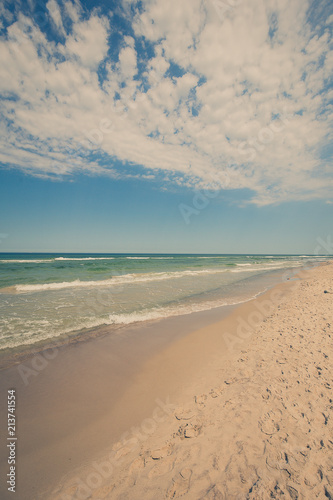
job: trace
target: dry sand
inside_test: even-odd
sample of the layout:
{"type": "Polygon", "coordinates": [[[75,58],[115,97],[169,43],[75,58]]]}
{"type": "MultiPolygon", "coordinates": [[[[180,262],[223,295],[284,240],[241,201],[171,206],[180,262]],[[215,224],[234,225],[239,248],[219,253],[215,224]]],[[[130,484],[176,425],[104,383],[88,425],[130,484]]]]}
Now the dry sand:
{"type": "Polygon", "coordinates": [[[156,500],[182,497],[186,499],[298,499],[333,498],[333,384],[332,380],[333,340],[332,324],[333,314],[333,264],[326,264],[301,275],[301,279],[274,289],[255,301],[236,309],[228,320],[198,331],[177,342],[148,362],[132,386],[127,390],[119,404],[144,405],[156,380],[164,380],[164,387],[151,415],[124,434],[121,440],[96,460],[63,479],[61,485],[43,498],[62,500],[87,499],[156,500]]]}

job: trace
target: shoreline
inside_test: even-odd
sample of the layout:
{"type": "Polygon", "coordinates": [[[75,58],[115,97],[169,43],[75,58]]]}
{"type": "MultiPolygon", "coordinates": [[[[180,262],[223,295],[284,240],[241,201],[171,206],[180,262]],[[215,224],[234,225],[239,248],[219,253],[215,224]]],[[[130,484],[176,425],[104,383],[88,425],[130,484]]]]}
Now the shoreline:
{"type": "MultiPolygon", "coordinates": [[[[238,315],[248,315],[257,308],[258,298],[232,308],[222,321],[214,322],[214,314],[210,311],[194,324],[188,321],[192,315],[163,322],[174,326],[178,321],[178,330],[171,333],[168,327],[158,335],[152,335],[156,325],[152,324],[141,329],[146,331],[146,337],[136,335],[137,328],[128,329],[127,336],[95,337],[93,342],[74,343],[67,349],[59,349],[59,353],[54,359],[50,358],[44,367],[35,374],[27,374],[27,385],[18,377],[16,365],[6,370],[6,383],[20,383],[21,423],[21,479],[26,489],[19,494],[22,500],[36,498],[54,498],[46,495],[47,486],[55,486],[63,476],[69,474],[93,458],[97,459],[106,448],[116,442],[122,434],[151,415],[156,408],[156,398],[163,402],[171,397],[178,401],[182,399],[190,382],[198,379],[201,363],[205,384],[214,382],[216,373],[206,369],[212,359],[218,354],[219,361],[233,358],[234,354],[230,355],[227,344],[220,334],[221,328],[232,333],[237,327],[238,315]],[[41,469],[39,473],[42,478],[36,485],[36,463],[41,469]],[[125,356],[125,350],[135,337],[137,342],[125,356]],[[110,368],[111,357],[117,368],[118,374],[110,368]],[[39,439],[44,444],[35,449],[34,442],[39,439]],[[73,390],[76,405],[67,405],[73,398],[73,390]],[[203,331],[209,334],[203,342],[203,331]],[[75,420],[75,426],[67,423],[75,420]],[[63,407],[67,415],[63,417],[63,407]],[[37,410],[38,417],[33,417],[37,410]]],[[[278,288],[287,292],[291,285],[299,281],[290,281],[276,286],[259,297],[261,301],[267,300],[268,295],[278,288]]]]}
{"type": "MultiPolygon", "coordinates": [[[[14,347],[7,347],[0,350],[0,372],[5,369],[11,366],[25,361],[33,356],[43,355],[46,352],[61,349],[83,342],[88,342],[106,335],[115,335],[120,334],[128,329],[147,327],[151,325],[157,325],[172,320],[178,321],[176,318],[197,317],[201,324],[200,316],[205,316],[210,314],[214,315],[217,322],[220,313],[224,317],[224,311],[241,305],[255,299],[282,281],[286,281],[285,275],[289,274],[292,278],[307,267],[295,268],[291,267],[272,271],[261,275],[247,278],[245,279],[263,280],[262,286],[264,289],[256,292],[252,297],[228,304],[223,304],[209,307],[205,309],[195,311],[175,313],[169,316],[142,320],[127,324],[108,324],[76,330],[46,339],[40,340],[32,344],[24,344],[14,347]]],[[[317,263],[314,267],[322,265],[322,263],[317,263]]]]}

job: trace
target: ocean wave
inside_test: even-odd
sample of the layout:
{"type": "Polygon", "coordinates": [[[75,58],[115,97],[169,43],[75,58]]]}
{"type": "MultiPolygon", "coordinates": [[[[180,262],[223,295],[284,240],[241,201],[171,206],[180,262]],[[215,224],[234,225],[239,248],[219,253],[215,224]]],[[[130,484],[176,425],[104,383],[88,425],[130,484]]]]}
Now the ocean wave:
{"type": "Polygon", "coordinates": [[[112,257],[94,257],[76,258],[58,257],[53,260],[58,261],[78,261],[97,260],[113,260],[116,258],[112,257]]]}
{"type": "Polygon", "coordinates": [[[165,260],[174,259],[174,257],[150,257],[151,259],[156,260],[165,260]]]}
{"type": "Polygon", "coordinates": [[[189,276],[207,275],[211,274],[224,273],[228,271],[227,269],[219,270],[207,269],[205,270],[191,271],[191,270],[171,272],[150,273],[132,274],[117,276],[104,280],[94,281],[84,281],[76,280],[69,282],[56,282],[40,284],[29,284],[15,285],[6,289],[1,289],[2,292],[10,291],[9,288],[13,289],[17,292],[35,292],[49,290],[56,290],[70,288],[90,288],[110,286],[144,282],[159,281],[182,278],[189,276]]]}
{"type": "Polygon", "coordinates": [[[196,255],[188,257],[189,258],[206,259],[226,259],[231,257],[225,256],[194,256],[196,255]]]}
{"type": "Polygon", "coordinates": [[[146,260],[152,258],[150,257],[125,257],[126,259],[135,260],[146,260]]]}
{"type": "Polygon", "coordinates": [[[103,324],[116,325],[128,325],[134,323],[156,320],[199,312],[216,308],[228,305],[235,305],[251,299],[247,299],[245,300],[231,301],[221,300],[213,302],[207,302],[200,304],[156,308],[151,310],[146,310],[125,314],[110,314],[108,320],[103,320],[103,324]]]}
{"type": "MultiPolygon", "coordinates": [[[[284,262],[265,264],[263,268],[261,264],[249,264],[250,267],[233,268],[192,270],[145,273],[137,273],[114,276],[110,278],[102,280],[82,281],[79,279],[72,281],[31,284],[18,284],[0,290],[3,293],[19,293],[36,292],[50,290],[58,290],[72,288],[90,288],[114,286],[118,285],[133,284],[147,282],[152,282],[207,275],[213,275],[230,272],[233,273],[257,272],[301,266],[301,262],[294,261],[288,262],[284,262]]],[[[248,266],[246,263],[242,266],[248,266]]]]}
{"type": "Polygon", "coordinates": [[[113,260],[116,258],[114,257],[91,257],[79,258],[59,257],[55,257],[57,258],[45,259],[10,259],[0,260],[0,263],[46,263],[58,261],[81,261],[102,260],[113,260]]]}
{"type": "Polygon", "coordinates": [[[231,306],[247,302],[256,298],[267,290],[266,288],[258,292],[242,297],[236,297],[228,299],[220,299],[213,301],[208,301],[194,304],[178,305],[166,307],[155,308],[150,310],[146,310],[125,314],[113,314],[109,315],[108,322],[107,324],[122,325],[127,325],[132,323],[148,321],[189,314],[196,312],[200,312],[213,309],[224,306],[231,306]]]}
{"type": "Polygon", "coordinates": [[[163,260],[174,259],[174,257],[155,257],[152,256],[148,257],[125,257],[126,259],[135,260],[163,260]]]}
{"type": "Polygon", "coordinates": [[[255,267],[244,269],[233,269],[229,271],[232,273],[252,272],[271,271],[281,269],[281,270],[286,269],[290,267],[299,267],[303,264],[302,263],[293,261],[289,262],[276,263],[268,264],[264,264],[265,267],[258,265],[255,267]]]}
{"type": "Polygon", "coordinates": [[[51,259],[33,260],[32,259],[26,260],[22,260],[11,259],[7,260],[0,260],[0,263],[36,263],[53,262],[54,260],[55,259],[51,259]]]}

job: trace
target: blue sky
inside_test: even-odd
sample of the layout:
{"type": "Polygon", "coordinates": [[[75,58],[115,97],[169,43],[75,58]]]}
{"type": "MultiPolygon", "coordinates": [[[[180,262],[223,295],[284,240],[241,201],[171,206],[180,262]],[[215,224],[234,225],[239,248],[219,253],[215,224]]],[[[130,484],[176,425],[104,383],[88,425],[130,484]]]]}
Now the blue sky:
{"type": "Polygon", "coordinates": [[[325,239],[332,234],[333,183],[332,166],[332,34],[333,6],[328,0],[318,4],[301,0],[261,0],[257,2],[210,0],[85,1],[59,0],[39,1],[4,1],[0,8],[0,103],[1,109],[0,184],[0,251],[19,251],[267,253],[314,253],[318,237],[325,239]]]}

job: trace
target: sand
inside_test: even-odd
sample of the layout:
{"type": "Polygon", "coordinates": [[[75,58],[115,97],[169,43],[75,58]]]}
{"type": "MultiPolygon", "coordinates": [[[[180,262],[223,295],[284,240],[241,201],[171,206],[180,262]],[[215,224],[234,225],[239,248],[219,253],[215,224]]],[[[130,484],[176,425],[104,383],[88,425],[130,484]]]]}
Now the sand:
{"type": "Polygon", "coordinates": [[[148,360],[118,402],[117,408],[143,406],[160,391],[144,419],[129,428],[116,443],[108,448],[109,438],[105,434],[105,450],[94,460],[66,476],[52,492],[45,493],[43,498],[52,500],[101,499],[155,500],[181,497],[185,499],[267,499],[271,498],[296,499],[333,498],[333,421],[331,416],[333,405],[332,381],[333,337],[332,327],[333,309],[333,264],[326,264],[301,275],[300,279],[277,287],[255,300],[241,306],[222,322],[203,328],[177,341],[148,360]]]}

